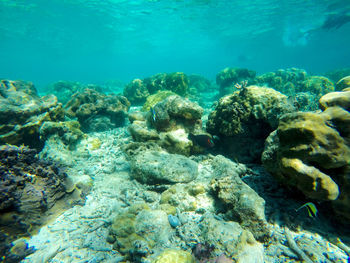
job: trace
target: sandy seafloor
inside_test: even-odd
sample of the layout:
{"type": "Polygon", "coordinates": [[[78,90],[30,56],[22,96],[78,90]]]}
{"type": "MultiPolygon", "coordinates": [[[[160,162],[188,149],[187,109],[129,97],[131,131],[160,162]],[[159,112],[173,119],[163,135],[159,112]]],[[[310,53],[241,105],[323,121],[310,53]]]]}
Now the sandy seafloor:
{"type": "MultiPolygon", "coordinates": [[[[47,141],[45,148],[41,153],[41,157],[55,160],[68,165],[66,172],[75,182],[84,182],[84,184],[92,184],[92,188],[86,197],[86,203],[69,208],[56,218],[41,228],[39,232],[31,237],[28,241],[29,246],[34,246],[36,250],[33,254],[27,256],[22,262],[29,263],[38,262],[72,262],[77,263],[90,262],[121,262],[125,260],[122,254],[112,249],[112,245],[106,241],[113,218],[135,202],[142,202],[146,200],[159,198],[141,184],[130,177],[130,167],[122,150],[122,146],[133,141],[126,126],[109,131],[89,134],[88,138],[83,139],[75,151],[69,151],[53,141],[47,141]],[[102,143],[100,148],[92,149],[90,143],[93,138],[98,138],[102,143]]],[[[284,192],[261,167],[253,167],[253,175],[242,179],[266,200],[266,216],[272,230],[270,240],[257,255],[248,255],[249,260],[244,262],[300,262],[297,255],[289,246],[285,236],[285,229],[283,228],[284,216],[283,212],[295,201],[284,199],[284,192]]],[[[335,240],[338,236],[332,234],[333,228],[320,220],[312,221],[304,214],[306,230],[294,231],[290,230],[291,235],[301,249],[315,255],[316,262],[349,262],[348,247],[340,247],[335,240]],[[332,244],[329,240],[333,240],[332,244]]],[[[176,230],[170,247],[177,248],[182,248],[176,230]]],[[[191,221],[200,221],[201,215],[191,212],[186,212],[191,221]]],[[[202,169],[198,174],[204,174],[206,169],[202,169]]],[[[253,249],[250,253],[257,253],[253,249]]]]}

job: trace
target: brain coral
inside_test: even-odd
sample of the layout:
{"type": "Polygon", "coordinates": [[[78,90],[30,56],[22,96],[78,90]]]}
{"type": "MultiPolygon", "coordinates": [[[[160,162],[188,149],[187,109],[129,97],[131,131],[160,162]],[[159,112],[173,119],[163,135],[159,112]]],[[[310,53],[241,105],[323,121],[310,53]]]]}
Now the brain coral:
{"type": "Polygon", "coordinates": [[[318,200],[332,201],[331,203],[335,211],[343,221],[350,220],[350,182],[349,178],[350,170],[350,90],[345,90],[341,92],[328,93],[320,99],[320,104],[323,112],[319,113],[307,112],[300,112],[287,114],[281,118],[277,130],[270,135],[266,142],[266,146],[262,157],[262,161],[267,170],[283,183],[291,187],[295,187],[301,191],[306,197],[318,200]]]}

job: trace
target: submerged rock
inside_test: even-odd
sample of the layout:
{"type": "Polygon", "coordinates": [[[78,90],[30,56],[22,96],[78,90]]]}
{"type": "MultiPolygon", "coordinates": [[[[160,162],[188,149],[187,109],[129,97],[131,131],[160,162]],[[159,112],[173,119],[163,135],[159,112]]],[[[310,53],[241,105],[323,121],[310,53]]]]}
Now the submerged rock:
{"type": "Polygon", "coordinates": [[[113,221],[109,232],[108,241],[113,244],[113,248],[121,252],[125,257],[133,262],[140,262],[141,258],[150,256],[153,252],[154,249],[159,249],[160,246],[165,245],[169,242],[171,236],[173,235],[173,231],[168,221],[166,213],[160,210],[152,210],[145,204],[135,204],[124,212],[119,214],[113,221]]]}
{"type": "Polygon", "coordinates": [[[284,114],[296,110],[288,101],[286,96],[270,88],[254,86],[250,86],[227,96],[221,98],[214,111],[210,113],[207,124],[207,131],[220,137],[221,143],[224,147],[224,152],[230,157],[245,162],[259,162],[264,146],[264,142],[268,135],[277,127],[279,118],[284,114]]]}
{"type": "Polygon", "coordinates": [[[84,92],[74,94],[70,101],[68,101],[65,107],[68,116],[77,118],[84,132],[103,131],[115,128],[124,125],[126,114],[130,106],[130,102],[125,97],[116,95],[105,95],[94,90],[90,89],[85,89],[84,92]]]}
{"type": "Polygon", "coordinates": [[[127,146],[125,150],[129,158],[132,175],[132,177],[143,183],[150,184],[162,184],[164,183],[169,184],[184,182],[189,182],[195,179],[198,173],[197,163],[181,155],[175,154],[170,154],[155,147],[151,147],[154,149],[145,150],[142,146],[137,149],[133,149],[135,144],[132,144],[127,146]]]}
{"type": "Polygon", "coordinates": [[[59,121],[63,120],[65,114],[61,104],[57,102],[57,98],[53,95],[39,97],[35,88],[31,82],[18,81],[2,80],[0,83],[0,144],[6,143],[16,145],[18,146],[22,144],[26,145],[32,148],[42,149],[44,142],[39,139],[39,128],[47,121],[59,121]]]}
{"type": "Polygon", "coordinates": [[[217,178],[211,181],[211,187],[215,194],[225,205],[225,210],[231,212],[233,219],[238,220],[241,225],[242,226],[249,229],[257,239],[264,240],[270,234],[265,216],[265,200],[260,197],[255,191],[242,181],[235,171],[235,165],[227,159],[221,156],[217,156],[213,160],[212,164],[217,178]]]}
{"type": "MultiPolygon", "coordinates": [[[[152,112],[147,113],[144,121],[142,120],[136,120],[129,126],[129,130],[134,140],[138,142],[153,141],[157,142],[162,147],[171,153],[182,154],[188,156],[196,149],[192,141],[188,139],[188,135],[193,132],[203,134],[201,118],[203,110],[199,105],[195,103],[176,95],[170,96],[156,104],[153,108],[152,112]]],[[[203,151],[203,149],[197,149],[198,152],[203,151]]]]}
{"type": "Polygon", "coordinates": [[[349,164],[350,156],[350,115],[349,111],[350,107],[350,91],[328,93],[320,99],[320,104],[324,111],[320,113],[294,113],[288,114],[281,118],[280,123],[276,131],[272,133],[267,140],[264,152],[262,156],[262,161],[267,170],[270,172],[283,183],[291,187],[295,187],[303,193],[306,197],[322,201],[332,201],[331,203],[340,220],[346,223],[350,218],[350,204],[349,192],[350,188],[349,175],[350,168],[349,164]]]}
{"type": "Polygon", "coordinates": [[[250,70],[243,68],[225,68],[216,75],[216,82],[219,87],[220,87],[219,96],[221,97],[231,93],[235,90],[235,84],[240,83],[243,81],[247,81],[249,84],[253,84],[252,81],[254,80],[256,73],[255,71],[250,70]]]}

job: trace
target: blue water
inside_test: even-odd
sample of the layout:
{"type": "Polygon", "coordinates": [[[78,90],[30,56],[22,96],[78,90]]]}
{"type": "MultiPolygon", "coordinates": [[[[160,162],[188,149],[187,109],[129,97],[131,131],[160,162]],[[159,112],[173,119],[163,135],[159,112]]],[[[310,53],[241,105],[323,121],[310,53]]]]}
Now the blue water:
{"type": "Polygon", "coordinates": [[[182,71],[188,74],[197,73],[213,79],[220,70],[226,67],[246,67],[261,73],[289,67],[302,68],[313,74],[350,66],[350,54],[349,50],[350,36],[350,0],[241,0],[237,1],[183,0],[42,0],[0,0],[0,78],[29,80],[41,87],[58,80],[70,80],[97,83],[112,79],[116,79],[127,82],[136,77],[141,78],[160,72],[182,71]]]}

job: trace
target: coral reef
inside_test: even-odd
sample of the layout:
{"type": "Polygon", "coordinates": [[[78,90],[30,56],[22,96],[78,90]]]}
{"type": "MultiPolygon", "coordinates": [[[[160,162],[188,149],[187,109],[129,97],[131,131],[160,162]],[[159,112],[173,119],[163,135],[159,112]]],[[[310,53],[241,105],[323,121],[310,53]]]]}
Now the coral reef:
{"type": "Polygon", "coordinates": [[[121,213],[113,220],[108,237],[108,242],[113,243],[113,247],[118,250],[133,262],[139,262],[140,258],[148,256],[153,253],[152,248],[158,244],[164,244],[168,243],[173,231],[168,221],[166,213],[160,210],[152,210],[145,204],[135,204],[127,209],[124,213],[121,213]]]}
{"type": "Polygon", "coordinates": [[[300,112],[287,114],[281,118],[277,130],[272,133],[266,141],[265,151],[262,155],[262,161],[267,170],[269,171],[284,184],[297,189],[301,191],[306,197],[321,201],[330,201],[340,221],[345,222],[350,219],[349,175],[350,167],[350,144],[349,146],[350,132],[349,128],[350,120],[350,91],[346,90],[342,92],[329,93],[322,97],[319,102],[323,111],[320,113],[304,113],[300,112]]]}
{"type": "MultiPolygon", "coordinates": [[[[90,140],[84,137],[66,159],[76,162],[67,171],[68,175],[74,177],[83,176],[89,178],[93,185],[84,205],[72,207],[55,220],[42,227],[39,233],[27,240],[29,246],[34,246],[38,250],[24,259],[22,263],[43,262],[67,262],[74,259],[92,262],[153,262],[166,248],[191,252],[200,244],[211,248],[209,260],[219,263],[238,262],[297,262],[302,259],[294,251],[295,245],[289,245],[284,229],[288,227],[291,239],[313,262],[347,262],[346,245],[349,240],[345,234],[347,230],[338,225],[333,229],[325,217],[330,212],[328,206],[322,207],[316,204],[319,211],[319,218],[309,218],[306,211],[294,212],[304,201],[293,198],[293,193],[283,187],[268,173],[261,166],[247,166],[233,162],[220,156],[213,156],[209,154],[192,156],[188,158],[198,164],[198,177],[189,183],[147,185],[134,180],[130,172],[130,165],[121,149],[133,141],[125,126],[110,131],[88,134],[92,144],[102,142],[95,150],[89,150],[85,148],[90,140]],[[246,196],[240,194],[249,189],[235,178],[239,178],[265,200],[265,214],[271,231],[267,241],[263,244],[255,239],[254,231],[260,229],[252,227],[246,222],[242,222],[233,210],[241,211],[249,203],[254,207],[252,192],[247,195],[248,202],[239,201],[234,209],[230,203],[224,202],[211,187],[211,182],[228,182],[227,177],[232,178],[226,189],[222,188],[222,193],[230,194],[229,188],[238,189],[237,195],[242,199],[246,196]],[[180,223],[174,229],[170,224],[169,215],[176,217],[180,223]],[[226,171],[218,168],[222,162],[228,163],[226,171]],[[241,186],[243,190],[239,192],[241,186]]],[[[55,159],[58,152],[63,150],[55,148],[55,142],[48,140],[46,144],[46,158],[55,159]]],[[[197,257],[197,261],[206,259],[197,257]]],[[[260,203],[256,209],[260,211],[260,203]]],[[[144,146],[143,151],[149,151],[144,146]]]]}
{"type": "Polygon", "coordinates": [[[65,114],[61,104],[57,102],[57,98],[53,95],[39,97],[35,88],[31,82],[18,81],[2,80],[0,83],[0,143],[2,144],[7,143],[19,146],[19,145],[24,144],[32,148],[41,149],[44,142],[39,139],[39,130],[45,121],[58,121],[63,120],[65,114]]]}
{"type": "Polygon", "coordinates": [[[329,79],[323,76],[311,76],[307,74],[305,70],[294,68],[290,68],[288,69],[281,69],[274,72],[269,72],[256,77],[254,81],[257,85],[270,87],[290,97],[297,105],[298,110],[305,111],[316,110],[318,109],[317,104],[312,102],[317,101],[320,97],[330,92],[334,91],[334,83],[329,79]],[[301,96],[303,97],[301,100],[301,96]]]}
{"type": "Polygon", "coordinates": [[[12,241],[20,236],[27,235],[45,222],[47,216],[46,212],[50,209],[69,191],[71,184],[63,170],[55,165],[37,158],[35,150],[22,146],[21,147],[6,145],[0,146],[0,172],[1,176],[0,185],[0,232],[5,234],[5,240],[1,241],[0,246],[0,251],[3,256],[12,251],[6,251],[7,247],[12,241]]]}
{"type": "Polygon", "coordinates": [[[123,94],[130,102],[131,103],[135,105],[143,104],[146,100],[147,98],[150,94],[146,86],[143,81],[144,80],[139,79],[135,79],[130,82],[130,83],[126,85],[124,89],[123,94]]]}
{"type": "MultiPolygon", "coordinates": [[[[141,142],[146,141],[156,141],[161,146],[166,149],[171,153],[176,153],[185,155],[189,155],[195,148],[191,140],[188,139],[189,132],[202,134],[205,133],[202,129],[201,117],[203,110],[199,105],[195,103],[176,95],[177,96],[170,96],[158,103],[153,107],[153,111],[148,113],[148,114],[143,121],[141,116],[136,117],[135,121],[129,126],[129,130],[135,141],[141,142]]],[[[197,151],[203,151],[203,149],[197,149],[197,151]]]]}
{"type": "Polygon", "coordinates": [[[274,72],[270,72],[257,76],[255,80],[258,85],[265,86],[272,88],[286,95],[293,95],[296,91],[302,84],[307,78],[308,76],[305,70],[294,68],[290,68],[288,69],[280,69],[274,72]]]}
{"type": "Polygon", "coordinates": [[[295,110],[293,105],[289,103],[286,96],[270,88],[254,86],[250,86],[233,93],[220,99],[219,103],[214,110],[209,114],[207,125],[207,131],[212,134],[219,136],[222,143],[225,147],[224,152],[232,158],[236,158],[240,161],[247,162],[259,162],[261,154],[263,150],[265,140],[271,131],[277,128],[279,118],[284,114],[295,110]]]}
{"type": "Polygon", "coordinates": [[[129,109],[130,103],[125,97],[114,95],[105,95],[91,89],[85,89],[84,92],[74,94],[71,99],[65,106],[66,111],[68,116],[77,118],[84,132],[102,131],[115,128],[123,125],[125,120],[126,113],[129,109]]]}
{"type": "Polygon", "coordinates": [[[173,73],[159,73],[150,77],[143,79],[135,79],[124,88],[124,96],[128,98],[130,102],[134,105],[140,105],[144,103],[149,95],[155,94],[159,91],[165,90],[170,91],[181,96],[187,96],[189,91],[189,83],[187,75],[182,72],[175,72],[173,73]]]}
{"type": "Polygon", "coordinates": [[[55,136],[59,137],[60,140],[71,149],[73,149],[79,140],[83,137],[84,133],[80,130],[80,123],[77,121],[73,121],[55,122],[47,121],[41,126],[39,132],[41,141],[47,141],[50,137],[55,136]]]}
{"type": "Polygon", "coordinates": [[[102,92],[102,88],[99,86],[92,84],[85,85],[79,82],[71,81],[57,81],[59,82],[52,83],[48,88],[48,92],[53,94],[57,97],[58,101],[62,103],[63,105],[65,104],[71,99],[72,95],[78,92],[83,92],[86,88],[93,89],[99,92],[102,92]]]}
{"type": "Polygon", "coordinates": [[[235,84],[244,81],[248,81],[249,84],[253,84],[252,82],[256,76],[256,72],[254,71],[243,68],[225,68],[216,75],[216,82],[219,87],[220,87],[219,96],[221,97],[228,94],[232,93],[235,89],[235,84]]]}

